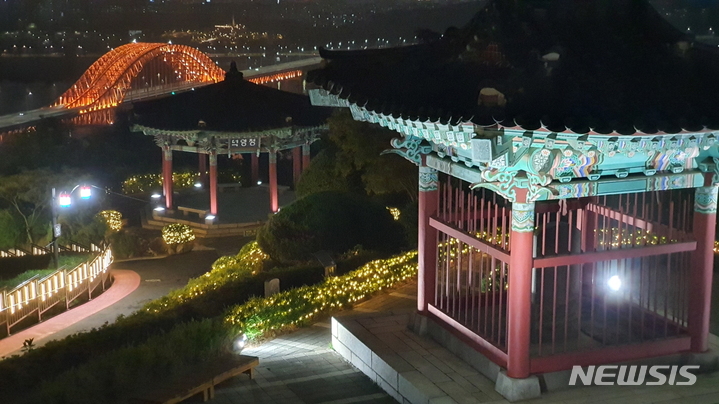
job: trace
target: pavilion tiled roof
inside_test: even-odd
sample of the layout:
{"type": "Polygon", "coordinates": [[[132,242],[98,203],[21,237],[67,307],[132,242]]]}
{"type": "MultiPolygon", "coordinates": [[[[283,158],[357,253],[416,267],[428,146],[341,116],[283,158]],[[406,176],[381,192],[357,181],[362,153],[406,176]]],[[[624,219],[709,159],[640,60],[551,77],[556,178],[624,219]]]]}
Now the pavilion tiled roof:
{"type": "Polygon", "coordinates": [[[463,28],[449,28],[439,39],[416,45],[385,49],[350,51],[319,50],[327,62],[326,67],[309,72],[307,80],[367,110],[409,120],[455,124],[470,121],[478,125],[580,133],[675,133],[719,128],[719,49],[698,43],[673,27],[645,0],[491,0],[463,28]],[[493,88],[501,93],[507,103],[481,102],[480,89],[493,88]]]}
{"type": "Polygon", "coordinates": [[[201,130],[239,133],[254,132],[292,127],[314,127],[323,125],[331,112],[331,108],[312,106],[307,96],[281,91],[244,80],[234,64],[223,81],[161,99],[137,103],[133,107],[134,123],[146,127],[175,131],[186,131],[201,130]]]}

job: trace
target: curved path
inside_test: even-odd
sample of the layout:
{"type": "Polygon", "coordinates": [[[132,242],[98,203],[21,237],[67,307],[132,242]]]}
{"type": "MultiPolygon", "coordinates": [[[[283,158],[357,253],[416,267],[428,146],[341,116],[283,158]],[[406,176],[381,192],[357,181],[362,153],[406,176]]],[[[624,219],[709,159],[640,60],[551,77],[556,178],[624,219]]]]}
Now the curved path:
{"type": "Polygon", "coordinates": [[[141,279],[139,274],[130,270],[111,270],[111,274],[114,278],[113,285],[103,293],[97,297],[85,303],[8,337],[0,340],[0,358],[15,353],[21,349],[25,340],[32,338],[37,342],[86,318],[118,302],[133,292],[139,287],[141,279]]]}

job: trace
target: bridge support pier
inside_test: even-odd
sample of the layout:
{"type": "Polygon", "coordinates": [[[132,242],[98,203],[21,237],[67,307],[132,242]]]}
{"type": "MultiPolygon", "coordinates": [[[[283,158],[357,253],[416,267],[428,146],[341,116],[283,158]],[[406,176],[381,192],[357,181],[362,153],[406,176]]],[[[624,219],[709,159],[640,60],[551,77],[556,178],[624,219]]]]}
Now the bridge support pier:
{"type": "Polygon", "coordinates": [[[173,205],[173,192],[172,169],[172,150],[168,147],[163,147],[163,190],[165,197],[165,205],[166,209],[172,209],[173,205]]]}
{"type": "Polygon", "coordinates": [[[277,156],[276,151],[272,150],[269,153],[269,182],[270,200],[270,204],[271,212],[275,213],[279,210],[278,195],[277,172],[277,156]]]}

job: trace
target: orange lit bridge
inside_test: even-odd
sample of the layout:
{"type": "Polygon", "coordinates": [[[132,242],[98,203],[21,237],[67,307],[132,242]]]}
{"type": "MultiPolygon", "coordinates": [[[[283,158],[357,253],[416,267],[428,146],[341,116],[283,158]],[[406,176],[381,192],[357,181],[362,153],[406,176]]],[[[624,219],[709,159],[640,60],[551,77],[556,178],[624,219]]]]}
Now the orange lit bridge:
{"type": "MultiPolygon", "coordinates": [[[[203,52],[188,46],[163,43],[130,43],[114,49],[101,57],[91,65],[75,84],[58,98],[56,102],[50,107],[0,117],[0,132],[29,126],[42,119],[52,117],[67,117],[101,111],[105,111],[109,117],[113,108],[127,101],[137,101],[164,96],[176,92],[187,91],[200,86],[218,82],[224,78],[224,71],[203,52]]],[[[299,61],[274,65],[244,72],[247,80],[260,84],[266,84],[293,81],[294,85],[288,89],[299,92],[303,90],[301,82],[305,72],[319,65],[321,58],[312,58],[299,61]]],[[[100,119],[106,122],[112,119],[100,119]]]]}

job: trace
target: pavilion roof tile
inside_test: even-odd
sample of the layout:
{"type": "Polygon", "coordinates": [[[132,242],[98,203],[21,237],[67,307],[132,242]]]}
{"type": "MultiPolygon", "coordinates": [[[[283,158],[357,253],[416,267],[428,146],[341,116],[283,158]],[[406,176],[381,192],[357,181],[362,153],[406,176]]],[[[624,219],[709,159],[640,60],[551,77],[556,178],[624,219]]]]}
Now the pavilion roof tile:
{"type": "Polygon", "coordinates": [[[328,63],[325,67],[309,72],[307,80],[368,110],[406,119],[437,122],[469,121],[482,126],[494,125],[582,133],[675,133],[719,128],[719,49],[698,43],[673,27],[645,0],[491,0],[463,28],[451,28],[439,39],[427,43],[393,48],[352,51],[319,50],[328,63]],[[507,100],[505,105],[480,101],[483,88],[495,88],[507,100]]]}
{"type": "Polygon", "coordinates": [[[312,106],[307,96],[283,91],[250,82],[242,79],[242,75],[233,65],[225,80],[220,82],[168,97],[134,104],[134,123],[147,127],[176,131],[203,130],[241,133],[248,132],[256,132],[293,126],[312,127],[323,125],[331,112],[331,108],[312,106]]]}

